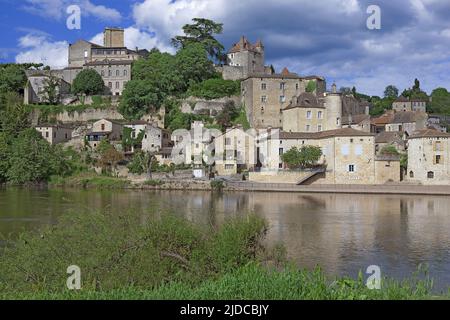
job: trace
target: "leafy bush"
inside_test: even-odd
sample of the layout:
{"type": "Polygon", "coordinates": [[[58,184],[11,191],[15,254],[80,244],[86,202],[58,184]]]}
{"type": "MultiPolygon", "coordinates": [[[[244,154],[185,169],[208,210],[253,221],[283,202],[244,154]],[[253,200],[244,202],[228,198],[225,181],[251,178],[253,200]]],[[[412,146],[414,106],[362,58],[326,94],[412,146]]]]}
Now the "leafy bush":
{"type": "Polygon", "coordinates": [[[103,79],[95,70],[91,69],[85,69],[78,73],[73,81],[72,86],[72,91],[74,94],[95,95],[103,93],[105,88],[103,79]]]}
{"type": "Polygon", "coordinates": [[[93,212],[82,212],[64,216],[57,225],[48,227],[36,234],[24,234],[13,246],[9,246],[2,250],[0,264],[0,292],[17,295],[43,292],[54,293],[63,293],[65,289],[67,267],[75,264],[81,268],[83,290],[118,290],[130,286],[144,289],[154,289],[172,281],[181,281],[193,285],[198,284],[206,279],[215,277],[256,260],[262,259],[265,251],[259,242],[265,234],[266,224],[262,219],[252,216],[227,221],[223,226],[218,229],[200,226],[182,219],[165,214],[158,218],[150,216],[146,218],[144,224],[141,215],[132,213],[117,214],[93,212]]]}
{"type": "Polygon", "coordinates": [[[202,98],[208,99],[208,100],[221,98],[224,97],[236,96],[240,95],[240,81],[224,80],[220,78],[212,78],[204,81],[200,83],[194,84],[188,89],[187,95],[202,98]]]}

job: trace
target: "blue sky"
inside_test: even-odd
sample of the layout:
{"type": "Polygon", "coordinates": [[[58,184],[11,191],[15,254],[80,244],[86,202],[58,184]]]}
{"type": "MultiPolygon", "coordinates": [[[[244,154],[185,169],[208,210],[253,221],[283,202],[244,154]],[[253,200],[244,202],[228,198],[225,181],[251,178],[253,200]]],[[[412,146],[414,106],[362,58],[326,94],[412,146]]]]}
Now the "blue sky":
{"type": "Polygon", "coordinates": [[[54,67],[64,67],[67,62],[67,45],[81,38],[101,43],[101,32],[105,26],[119,26],[126,29],[126,44],[130,47],[148,48],[157,47],[164,51],[173,51],[170,45],[170,38],[180,33],[182,26],[194,17],[205,17],[224,23],[224,34],[219,37],[227,48],[244,34],[253,42],[260,38],[266,46],[266,62],[280,70],[285,66],[301,75],[315,74],[325,76],[329,85],[334,81],[339,86],[356,86],[360,92],[381,95],[386,85],[393,84],[402,89],[411,86],[415,77],[419,78],[424,89],[429,91],[437,87],[450,87],[450,0],[324,0],[318,1],[298,0],[103,0],[0,0],[0,25],[4,31],[0,41],[0,62],[43,62],[54,67]],[[82,13],[82,30],[68,30],[66,26],[66,8],[72,4],[80,5],[82,13]],[[381,7],[381,30],[370,30],[366,28],[367,8],[371,3],[381,7]]]}

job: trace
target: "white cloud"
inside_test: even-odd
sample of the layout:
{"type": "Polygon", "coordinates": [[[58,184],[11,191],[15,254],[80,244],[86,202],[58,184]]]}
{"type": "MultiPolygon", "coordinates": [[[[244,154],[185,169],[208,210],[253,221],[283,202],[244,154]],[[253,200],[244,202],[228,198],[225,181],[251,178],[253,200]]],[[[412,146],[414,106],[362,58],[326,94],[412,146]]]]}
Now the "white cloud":
{"type": "Polygon", "coordinates": [[[27,34],[19,39],[19,45],[21,52],[16,55],[16,63],[42,63],[56,69],[67,67],[68,59],[68,47],[69,45],[67,41],[59,41],[53,42],[47,37],[41,35],[27,34]]]}
{"type": "Polygon", "coordinates": [[[66,16],[66,10],[69,5],[80,5],[82,16],[92,16],[104,21],[119,22],[122,18],[120,12],[115,9],[100,5],[96,5],[89,0],[26,0],[27,4],[23,7],[27,11],[44,17],[58,20],[66,16]]]}
{"type": "MultiPolygon", "coordinates": [[[[133,50],[136,48],[142,49],[146,49],[150,50],[157,47],[160,51],[174,53],[174,48],[163,43],[159,39],[153,35],[147,32],[140,30],[135,27],[129,27],[124,29],[125,45],[126,47],[133,50]]],[[[89,40],[96,44],[103,45],[103,33],[99,33],[89,40]]]]}

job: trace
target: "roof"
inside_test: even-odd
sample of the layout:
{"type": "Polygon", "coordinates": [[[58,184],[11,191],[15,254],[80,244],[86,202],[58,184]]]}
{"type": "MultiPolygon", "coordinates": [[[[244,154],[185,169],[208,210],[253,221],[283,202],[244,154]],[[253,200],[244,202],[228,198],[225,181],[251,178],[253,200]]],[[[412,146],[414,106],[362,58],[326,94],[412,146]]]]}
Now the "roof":
{"type": "Polygon", "coordinates": [[[401,131],[385,131],[380,133],[376,136],[375,141],[377,143],[390,143],[395,142],[401,140],[403,140],[403,137],[402,139],[404,133],[401,131]]]}
{"type": "Polygon", "coordinates": [[[374,136],[374,134],[358,130],[351,128],[343,128],[313,133],[307,132],[283,132],[285,131],[280,132],[280,139],[295,139],[293,140],[302,139],[322,139],[334,137],[340,137],[363,136],[374,136]]]}
{"type": "Polygon", "coordinates": [[[401,96],[397,98],[394,102],[409,102],[409,99],[403,96],[401,96]]]}
{"type": "Polygon", "coordinates": [[[36,125],[35,128],[61,128],[73,130],[73,128],[71,126],[63,124],[51,124],[41,123],[43,124],[36,125]]]}
{"type": "Polygon", "coordinates": [[[236,53],[242,51],[249,51],[258,52],[257,48],[262,48],[263,46],[261,41],[260,40],[254,45],[251,44],[245,36],[242,36],[239,42],[234,44],[233,44],[232,48],[227,52],[230,53],[236,53]]]}
{"type": "Polygon", "coordinates": [[[370,115],[362,114],[358,114],[360,115],[351,115],[347,117],[343,117],[342,120],[342,125],[349,125],[358,124],[364,121],[369,120],[370,120],[370,115]]]}
{"type": "Polygon", "coordinates": [[[391,123],[393,123],[392,122],[394,118],[394,114],[389,112],[386,113],[377,118],[372,119],[371,123],[374,125],[385,125],[391,123]]]}
{"type": "Polygon", "coordinates": [[[394,118],[392,119],[391,123],[413,123],[421,119],[426,119],[427,115],[427,114],[422,112],[406,111],[401,111],[403,112],[398,112],[394,114],[394,118]]]}
{"type": "Polygon", "coordinates": [[[325,108],[319,101],[319,100],[314,94],[305,92],[301,94],[297,97],[293,99],[291,103],[285,108],[282,110],[288,110],[296,108],[325,108]]]}
{"type": "Polygon", "coordinates": [[[426,128],[428,129],[424,129],[416,131],[407,139],[429,138],[450,138],[450,133],[444,133],[433,128],[426,128]]]}

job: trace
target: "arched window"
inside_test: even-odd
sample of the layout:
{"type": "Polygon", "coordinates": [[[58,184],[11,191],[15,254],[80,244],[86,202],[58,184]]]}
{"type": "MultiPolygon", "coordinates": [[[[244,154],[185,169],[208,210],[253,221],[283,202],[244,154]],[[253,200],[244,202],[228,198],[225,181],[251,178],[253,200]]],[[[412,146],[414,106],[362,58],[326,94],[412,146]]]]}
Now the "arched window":
{"type": "Polygon", "coordinates": [[[119,77],[120,75],[120,71],[118,70],[116,70],[116,76],[119,77]]]}
{"type": "Polygon", "coordinates": [[[125,75],[123,76],[127,76],[127,70],[124,70],[123,74],[125,75]]]}
{"type": "Polygon", "coordinates": [[[434,179],[434,172],[431,171],[427,173],[428,180],[429,179],[434,179]]]}
{"type": "Polygon", "coordinates": [[[112,72],[110,69],[108,72],[108,76],[111,77],[112,76],[112,72]]]}
{"type": "Polygon", "coordinates": [[[414,173],[415,172],[411,171],[409,173],[410,178],[414,178],[414,173]]]}

